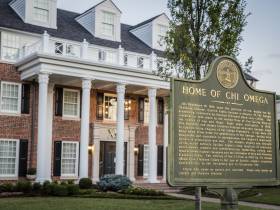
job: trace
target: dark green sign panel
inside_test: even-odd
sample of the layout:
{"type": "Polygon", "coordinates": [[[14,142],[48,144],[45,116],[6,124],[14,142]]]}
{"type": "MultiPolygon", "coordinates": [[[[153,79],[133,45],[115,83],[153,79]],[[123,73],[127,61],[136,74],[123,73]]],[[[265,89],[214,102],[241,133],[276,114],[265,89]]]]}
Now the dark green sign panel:
{"type": "Polygon", "coordinates": [[[190,81],[178,79],[173,79],[171,83],[171,102],[168,156],[168,181],[171,186],[198,186],[221,187],[231,186],[240,187],[246,187],[260,185],[271,185],[276,184],[279,177],[278,167],[279,145],[277,135],[275,104],[275,94],[270,92],[258,91],[253,88],[247,83],[240,67],[234,59],[225,56],[217,58],[212,64],[207,77],[200,81],[190,81]]]}

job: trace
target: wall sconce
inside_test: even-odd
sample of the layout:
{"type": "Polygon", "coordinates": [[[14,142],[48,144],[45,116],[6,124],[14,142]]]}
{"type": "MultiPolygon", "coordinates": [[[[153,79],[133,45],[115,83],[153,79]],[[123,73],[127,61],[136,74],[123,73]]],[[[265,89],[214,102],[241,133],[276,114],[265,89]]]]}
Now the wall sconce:
{"type": "Polygon", "coordinates": [[[89,154],[93,154],[94,152],[94,145],[89,145],[88,148],[89,154]]]}
{"type": "Polygon", "coordinates": [[[134,149],[134,154],[137,155],[138,155],[139,151],[139,149],[140,148],[136,147],[134,149]]]}

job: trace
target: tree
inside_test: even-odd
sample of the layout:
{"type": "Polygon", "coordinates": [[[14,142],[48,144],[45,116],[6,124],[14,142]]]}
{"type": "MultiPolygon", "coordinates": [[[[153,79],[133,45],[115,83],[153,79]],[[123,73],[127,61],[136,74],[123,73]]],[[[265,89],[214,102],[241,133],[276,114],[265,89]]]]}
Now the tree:
{"type": "Polygon", "coordinates": [[[249,73],[250,75],[253,63],[253,61],[254,61],[252,56],[250,57],[249,57],[247,61],[246,61],[244,66],[243,69],[245,73],[249,73]]]}
{"type": "Polygon", "coordinates": [[[169,76],[175,73],[177,77],[189,78],[197,80],[201,78],[201,71],[204,66],[204,71],[208,70],[208,66],[215,57],[221,55],[237,56],[240,49],[239,46],[243,39],[241,35],[247,23],[246,19],[250,14],[245,11],[247,5],[246,0],[168,0],[168,7],[171,14],[170,29],[165,40],[166,44],[166,49],[165,53],[167,60],[166,67],[161,67],[159,70],[159,75],[169,76]]]}

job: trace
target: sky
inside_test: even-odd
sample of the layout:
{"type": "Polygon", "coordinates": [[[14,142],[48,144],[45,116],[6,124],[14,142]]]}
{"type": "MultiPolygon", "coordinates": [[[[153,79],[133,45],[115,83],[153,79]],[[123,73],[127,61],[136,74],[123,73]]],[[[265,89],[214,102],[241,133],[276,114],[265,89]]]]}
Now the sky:
{"type": "MultiPolygon", "coordinates": [[[[238,58],[243,65],[250,56],[253,56],[254,60],[252,71],[252,75],[260,80],[257,84],[257,88],[263,90],[268,90],[280,94],[280,66],[279,68],[280,60],[280,0],[247,0],[248,3],[247,10],[252,13],[248,18],[248,23],[242,35],[244,39],[241,45],[241,49],[238,58]]],[[[134,25],[161,13],[166,12],[169,16],[169,12],[167,6],[167,0],[113,0],[115,4],[119,7],[122,12],[121,21],[123,23],[134,25]]],[[[101,1],[102,0],[78,0],[79,4],[76,0],[58,0],[58,7],[64,9],[80,13],[88,9],[101,1]]]]}

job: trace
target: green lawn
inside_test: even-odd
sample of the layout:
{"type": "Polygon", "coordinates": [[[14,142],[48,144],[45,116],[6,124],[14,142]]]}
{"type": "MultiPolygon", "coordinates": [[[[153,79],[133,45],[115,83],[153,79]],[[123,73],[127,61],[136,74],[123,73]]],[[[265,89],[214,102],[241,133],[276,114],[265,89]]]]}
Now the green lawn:
{"type": "Polygon", "coordinates": [[[255,196],[242,199],[243,201],[247,201],[259,203],[264,203],[269,204],[280,205],[280,188],[261,188],[263,189],[258,188],[256,189],[255,190],[262,194],[259,196],[255,196]]]}
{"type": "MultiPolygon", "coordinates": [[[[174,210],[172,209],[181,210],[194,210],[194,201],[174,200],[141,200],[109,199],[80,198],[70,198],[44,197],[46,198],[38,197],[30,197],[28,198],[4,198],[0,199],[0,209],[3,210],[68,210],[131,210],[174,210]]],[[[203,203],[203,210],[220,210],[219,205],[215,204],[209,204],[203,203]]],[[[248,207],[240,207],[239,210],[262,210],[248,207]]]]}

